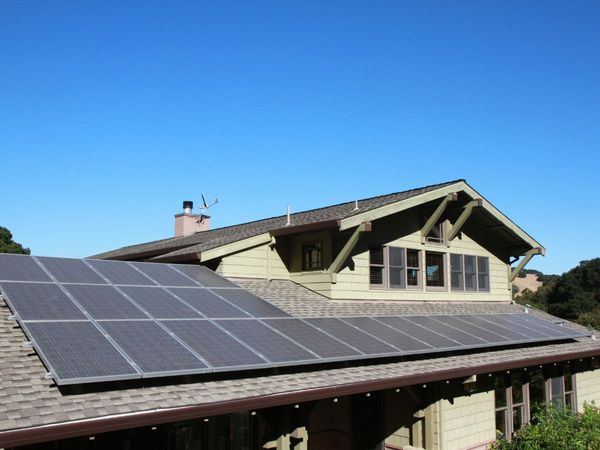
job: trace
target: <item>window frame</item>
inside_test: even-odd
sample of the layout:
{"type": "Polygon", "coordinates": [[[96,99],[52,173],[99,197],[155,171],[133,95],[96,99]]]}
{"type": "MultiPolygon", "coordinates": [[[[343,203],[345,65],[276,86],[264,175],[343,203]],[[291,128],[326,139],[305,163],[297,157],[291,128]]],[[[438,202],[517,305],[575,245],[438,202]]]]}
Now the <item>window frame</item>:
{"type": "Polygon", "coordinates": [[[315,241],[309,241],[303,242],[301,246],[302,262],[302,272],[313,271],[319,271],[324,269],[323,260],[323,240],[317,240],[315,241]],[[318,249],[318,267],[309,267],[305,264],[307,263],[306,258],[306,250],[312,246],[316,246],[318,249]]]}
{"type": "Polygon", "coordinates": [[[427,291],[448,291],[448,282],[447,257],[448,253],[431,250],[425,250],[424,253],[423,260],[424,264],[423,265],[424,269],[423,272],[424,286],[427,291]],[[429,285],[427,278],[427,254],[432,254],[441,256],[441,262],[440,267],[442,272],[441,275],[441,279],[443,283],[441,286],[429,285]]]}
{"type": "Polygon", "coordinates": [[[423,282],[422,279],[423,274],[422,265],[422,251],[418,249],[386,245],[373,245],[369,247],[369,287],[372,289],[379,289],[396,291],[401,290],[421,290],[423,282]],[[383,264],[374,264],[371,259],[371,250],[380,248],[383,250],[383,264]],[[402,270],[401,285],[392,285],[390,271],[393,268],[402,270]],[[378,284],[372,283],[371,271],[373,266],[382,270],[382,283],[378,284]],[[402,251],[401,264],[391,265],[390,249],[398,250],[402,251]],[[408,270],[417,270],[417,285],[408,284],[408,270]],[[418,265],[417,267],[408,265],[408,252],[416,252],[418,265]]]}
{"type": "Polygon", "coordinates": [[[486,292],[490,292],[490,273],[489,264],[490,258],[487,256],[481,256],[457,253],[449,253],[450,267],[450,291],[471,293],[486,292]],[[461,279],[460,287],[454,287],[452,277],[454,273],[460,273],[461,279]],[[453,267],[452,260],[456,256],[460,257],[461,264],[461,270],[459,271],[453,267]],[[473,264],[474,272],[467,273],[467,269],[466,258],[473,258],[473,264]],[[480,265],[480,260],[486,260],[487,270],[486,272],[480,273],[479,269],[480,265]],[[467,288],[467,278],[469,275],[473,280],[474,288],[467,288]],[[485,276],[487,286],[484,288],[481,287],[480,278],[481,275],[485,276]]]}

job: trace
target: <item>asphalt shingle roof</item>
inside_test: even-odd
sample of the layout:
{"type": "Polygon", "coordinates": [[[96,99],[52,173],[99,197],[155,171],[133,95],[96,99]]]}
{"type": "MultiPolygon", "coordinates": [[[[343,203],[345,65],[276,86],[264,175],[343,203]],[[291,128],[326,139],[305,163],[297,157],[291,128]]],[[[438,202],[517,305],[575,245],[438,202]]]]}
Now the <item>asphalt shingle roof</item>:
{"type": "MultiPolygon", "coordinates": [[[[200,232],[184,237],[170,238],[129,246],[92,256],[92,258],[109,259],[128,259],[138,257],[151,257],[160,254],[155,260],[166,259],[179,256],[192,255],[237,241],[280,229],[285,227],[287,218],[284,214],[276,217],[200,232]]],[[[390,194],[358,200],[359,209],[355,210],[355,201],[348,202],[297,213],[291,214],[291,222],[293,226],[304,225],[334,220],[339,220],[372,210],[441,188],[464,181],[459,179],[442,183],[390,194]]]]}
{"type": "MultiPolygon", "coordinates": [[[[490,364],[523,360],[536,357],[558,357],[562,354],[600,349],[600,342],[587,338],[571,342],[487,351],[476,353],[426,357],[416,360],[377,364],[356,363],[350,367],[313,370],[302,369],[296,373],[268,374],[250,377],[241,375],[237,378],[153,386],[139,386],[95,392],[63,394],[52,381],[44,378],[46,370],[37,355],[22,343],[27,339],[17,323],[8,319],[10,312],[4,301],[0,300],[0,432],[4,431],[121,414],[187,406],[202,405],[304,391],[310,389],[344,385],[372,380],[383,380],[418,374],[431,373],[490,364]]],[[[293,315],[314,315],[337,314],[341,315],[412,314],[489,313],[520,311],[522,307],[506,303],[482,303],[456,302],[438,303],[377,301],[329,300],[289,281],[275,281],[235,279],[236,283],[268,299],[293,315]]]]}

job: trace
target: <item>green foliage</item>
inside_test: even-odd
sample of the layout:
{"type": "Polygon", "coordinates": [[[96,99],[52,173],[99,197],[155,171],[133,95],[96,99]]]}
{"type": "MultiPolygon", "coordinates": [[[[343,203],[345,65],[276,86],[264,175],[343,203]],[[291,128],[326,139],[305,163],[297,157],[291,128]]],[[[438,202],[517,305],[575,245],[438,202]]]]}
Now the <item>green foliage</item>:
{"type": "Polygon", "coordinates": [[[582,314],[589,313],[600,308],[600,258],[596,258],[588,261],[583,261],[576,267],[562,275],[553,288],[547,297],[548,311],[553,314],[569,319],[573,319],[577,320],[582,314]]]}
{"type": "Polygon", "coordinates": [[[501,439],[497,441],[490,448],[494,450],[600,450],[600,411],[592,404],[585,404],[583,413],[574,414],[570,411],[553,405],[543,405],[535,411],[532,423],[519,430],[513,437],[512,442],[501,439]]]}
{"type": "Polygon", "coordinates": [[[30,249],[24,247],[20,244],[12,240],[12,233],[6,228],[0,226],[0,253],[9,253],[26,254],[30,254],[30,249]]]}

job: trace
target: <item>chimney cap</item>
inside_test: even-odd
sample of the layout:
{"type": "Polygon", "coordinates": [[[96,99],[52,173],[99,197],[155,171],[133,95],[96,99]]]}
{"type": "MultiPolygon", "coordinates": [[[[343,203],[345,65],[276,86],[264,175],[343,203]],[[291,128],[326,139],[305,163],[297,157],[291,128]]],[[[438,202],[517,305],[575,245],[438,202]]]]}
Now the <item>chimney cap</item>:
{"type": "Polygon", "coordinates": [[[183,201],[183,209],[193,209],[193,201],[185,200],[187,201],[183,201]]]}

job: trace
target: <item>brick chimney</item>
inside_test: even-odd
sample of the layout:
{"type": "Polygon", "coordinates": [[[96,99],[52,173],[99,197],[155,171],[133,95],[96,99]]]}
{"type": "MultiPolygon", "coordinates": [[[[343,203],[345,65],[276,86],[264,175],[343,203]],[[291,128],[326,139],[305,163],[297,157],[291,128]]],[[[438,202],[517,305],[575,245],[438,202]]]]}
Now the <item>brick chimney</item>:
{"type": "Polygon", "coordinates": [[[210,226],[210,216],[202,214],[192,214],[193,206],[193,201],[183,201],[183,212],[175,215],[175,237],[187,236],[199,232],[208,230],[210,226]]]}

